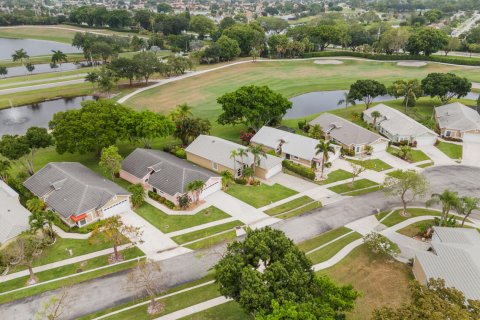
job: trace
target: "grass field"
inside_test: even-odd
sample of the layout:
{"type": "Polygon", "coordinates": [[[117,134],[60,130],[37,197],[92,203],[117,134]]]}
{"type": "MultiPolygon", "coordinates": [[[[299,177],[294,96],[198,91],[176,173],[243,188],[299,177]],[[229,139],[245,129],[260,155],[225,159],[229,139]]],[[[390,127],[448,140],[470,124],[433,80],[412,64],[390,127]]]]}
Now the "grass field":
{"type": "MultiPolygon", "coordinates": [[[[415,149],[412,149],[411,152],[411,157],[410,161],[413,163],[429,160],[431,160],[423,151],[415,149]]],[[[399,149],[395,147],[390,146],[389,148],[388,146],[387,152],[395,156],[400,158],[398,155],[398,153],[399,149]]]]}
{"type": "Polygon", "coordinates": [[[338,169],[328,173],[327,179],[315,182],[318,184],[323,185],[324,185],[332,183],[338,181],[340,181],[353,178],[352,177],[352,173],[342,169],[338,169]]]}
{"type": "Polygon", "coordinates": [[[386,170],[393,168],[392,167],[383,161],[379,159],[358,160],[354,159],[347,159],[348,161],[353,163],[356,164],[361,164],[367,169],[379,172],[386,170]]]}
{"type": "Polygon", "coordinates": [[[264,184],[257,186],[248,186],[237,184],[233,184],[228,188],[226,192],[232,196],[238,199],[247,203],[256,208],[262,207],[291,196],[297,194],[297,192],[283,186],[279,184],[274,184],[271,186],[264,184]]]}
{"type": "Polygon", "coordinates": [[[307,257],[311,260],[313,264],[317,264],[326,261],[331,258],[347,245],[354,241],[362,238],[362,235],[356,232],[347,235],[329,244],[322,248],[307,255],[307,257]]]}
{"type": "Polygon", "coordinates": [[[357,191],[361,189],[364,189],[378,186],[378,184],[370,180],[366,179],[360,179],[355,181],[354,182],[354,183],[349,182],[331,187],[329,188],[328,189],[336,193],[341,194],[346,194],[350,195],[351,192],[357,191]]]}
{"type": "Polygon", "coordinates": [[[329,276],[337,282],[344,285],[352,284],[354,289],[362,293],[362,296],[357,299],[355,309],[347,315],[347,319],[354,320],[361,320],[370,319],[373,310],[384,306],[397,307],[403,303],[409,301],[410,297],[408,286],[408,282],[414,278],[409,267],[405,264],[396,261],[390,262],[373,254],[363,245],[350,252],[348,256],[331,268],[323,270],[317,273],[329,276]]]}
{"type": "MultiPolygon", "coordinates": [[[[432,210],[420,208],[407,208],[408,216],[401,215],[402,210],[396,210],[382,222],[385,226],[390,227],[395,225],[401,222],[414,217],[430,215],[433,216],[439,216],[441,212],[432,210]]],[[[386,211],[376,215],[376,216],[379,221],[389,213],[386,211]]]]}
{"type": "Polygon", "coordinates": [[[440,142],[436,147],[445,154],[449,157],[453,159],[461,159],[462,157],[463,148],[462,145],[444,142],[440,142]]]}
{"type": "Polygon", "coordinates": [[[319,247],[324,244],[333,240],[347,233],[352,231],[352,230],[346,227],[341,227],[336,229],[330,230],[318,236],[300,243],[299,242],[298,246],[302,251],[307,252],[311,250],[319,247]]]}

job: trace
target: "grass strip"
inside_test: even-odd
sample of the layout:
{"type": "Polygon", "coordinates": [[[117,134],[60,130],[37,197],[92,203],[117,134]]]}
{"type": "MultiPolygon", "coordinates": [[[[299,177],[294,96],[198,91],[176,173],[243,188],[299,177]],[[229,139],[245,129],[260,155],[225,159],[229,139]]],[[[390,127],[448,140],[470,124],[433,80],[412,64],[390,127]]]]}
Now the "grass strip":
{"type": "Polygon", "coordinates": [[[263,184],[256,186],[248,186],[236,184],[232,184],[226,192],[232,196],[256,208],[262,207],[297,194],[297,192],[286,187],[282,185],[278,184],[269,185],[263,184]]]}
{"type": "Polygon", "coordinates": [[[396,210],[387,218],[383,221],[382,220],[382,224],[388,227],[394,226],[395,225],[406,220],[414,217],[430,215],[433,216],[440,216],[440,212],[432,210],[420,208],[407,208],[408,216],[405,216],[401,215],[402,209],[396,210]]]}
{"type": "Polygon", "coordinates": [[[378,184],[377,183],[367,179],[359,179],[361,180],[356,180],[353,184],[350,182],[345,183],[328,188],[330,190],[334,192],[339,194],[343,194],[347,193],[361,189],[378,186],[378,184]]]}
{"type": "Polygon", "coordinates": [[[194,242],[185,246],[186,247],[193,250],[197,250],[206,248],[214,245],[221,242],[229,242],[236,238],[236,232],[237,231],[234,230],[216,235],[215,236],[200,240],[196,242],[194,242]]]}
{"type": "Polygon", "coordinates": [[[304,206],[297,209],[292,210],[285,213],[274,216],[277,218],[283,219],[287,219],[301,214],[307,212],[311,211],[318,208],[322,207],[322,203],[319,201],[315,201],[313,202],[308,204],[304,206]]]}
{"type": "Polygon", "coordinates": [[[379,159],[358,160],[354,159],[346,159],[350,162],[356,164],[361,164],[366,168],[375,171],[379,172],[393,168],[390,165],[379,159]]]}
{"type": "Polygon", "coordinates": [[[237,220],[231,222],[219,225],[204,229],[173,237],[172,240],[176,242],[177,244],[181,244],[191,242],[195,240],[200,239],[225,231],[235,228],[235,227],[243,225],[242,221],[237,220]]]}
{"type": "Polygon", "coordinates": [[[213,320],[245,320],[254,319],[252,315],[247,314],[240,306],[236,301],[231,301],[208,309],[179,319],[184,320],[206,320],[204,319],[213,320]]]}
{"type": "Polygon", "coordinates": [[[362,238],[362,235],[356,232],[348,235],[330,244],[323,248],[312,253],[306,256],[311,260],[313,264],[317,264],[326,261],[331,258],[347,245],[354,241],[362,238]]]}
{"type": "Polygon", "coordinates": [[[299,207],[300,206],[308,204],[314,201],[313,199],[307,196],[303,196],[301,197],[285,203],[273,208],[269,209],[264,212],[268,214],[269,215],[275,215],[289,211],[299,207]]]}
{"type": "Polygon", "coordinates": [[[452,159],[460,159],[462,158],[463,146],[461,145],[450,143],[444,142],[440,142],[435,146],[446,155],[452,159]]]}
{"type": "Polygon", "coordinates": [[[329,242],[353,230],[346,227],[341,227],[336,229],[330,230],[314,238],[305,241],[298,244],[299,249],[305,252],[307,252],[319,247],[324,244],[329,242]]]}

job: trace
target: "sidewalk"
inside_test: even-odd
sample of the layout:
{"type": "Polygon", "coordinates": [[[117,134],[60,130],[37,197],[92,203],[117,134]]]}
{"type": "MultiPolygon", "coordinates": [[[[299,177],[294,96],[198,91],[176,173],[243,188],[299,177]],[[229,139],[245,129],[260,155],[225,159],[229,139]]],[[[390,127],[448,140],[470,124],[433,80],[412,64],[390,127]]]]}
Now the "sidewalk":
{"type": "Polygon", "coordinates": [[[208,309],[225,303],[231,301],[231,299],[226,298],[222,296],[191,306],[174,312],[161,317],[156,318],[156,320],[174,320],[178,319],[197,313],[208,309]]]}
{"type": "Polygon", "coordinates": [[[85,240],[89,238],[91,234],[91,232],[86,234],[74,233],[68,233],[64,231],[55,225],[53,225],[53,229],[55,233],[59,236],[64,239],[70,239],[85,240]]]}

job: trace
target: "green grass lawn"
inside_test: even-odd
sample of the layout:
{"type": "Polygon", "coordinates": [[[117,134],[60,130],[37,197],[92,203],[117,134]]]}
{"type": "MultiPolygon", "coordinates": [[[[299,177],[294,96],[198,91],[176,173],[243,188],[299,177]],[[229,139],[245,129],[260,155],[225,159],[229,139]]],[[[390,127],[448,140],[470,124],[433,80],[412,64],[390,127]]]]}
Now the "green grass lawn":
{"type": "Polygon", "coordinates": [[[417,165],[417,167],[422,168],[426,168],[434,165],[434,163],[432,162],[428,163],[422,164],[421,165],[417,165]]]}
{"type": "Polygon", "coordinates": [[[310,203],[314,201],[313,199],[307,196],[303,196],[299,198],[298,198],[265,211],[268,215],[275,215],[289,211],[290,211],[299,207],[310,203]]]}
{"type": "Polygon", "coordinates": [[[233,229],[238,226],[242,226],[244,224],[240,221],[234,221],[219,225],[204,229],[173,237],[172,239],[178,244],[182,244],[190,242],[210,236],[222,232],[233,229]]]}
{"type": "Polygon", "coordinates": [[[300,208],[290,211],[274,216],[277,218],[283,219],[287,219],[301,214],[307,212],[309,212],[322,207],[322,203],[319,201],[314,201],[300,208]]]}
{"type": "MultiPolygon", "coordinates": [[[[436,216],[440,216],[440,212],[428,209],[418,208],[408,208],[407,211],[409,215],[406,217],[402,215],[401,214],[402,210],[398,210],[394,211],[391,215],[382,222],[385,226],[390,227],[406,220],[413,217],[423,216],[427,215],[436,216]]],[[[385,216],[390,211],[382,213],[381,212],[378,216],[377,214],[377,219],[379,220],[385,216]]]]}
{"type": "Polygon", "coordinates": [[[353,191],[356,191],[360,189],[376,187],[380,185],[370,180],[366,179],[360,179],[354,181],[353,185],[349,182],[335,186],[328,188],[330,190],[336,193],[341,194],[346,194],[350,195],[353,191]]]}
{"type": "Polygon", "coordinates": [[[236,237],[236,233],[235,229],[230,231],[226,232],[204,239],[203,239],[184,246],[186,247],[193,250],[198,250],[206,248],[222,242],[229,242],[233,241],[236,237]]]}
{"type": "Polygon", "coordinates": [[[383,161],[379,159],[360,160],[352,159],[346,159],[350,162],[357,164],[363,164],[364,167],[371,170],[379,172],[386,170],[393,168],[392,167],[383,161]]]}
{"type": "Polygon", "coordinates": [[[421,221],[413,223],[397,231],[399,233],[406,236],[410,237],[414,237],[420,234],[421,230],[426,226],[434,224],[434,220],[423,220],[425,221],[421,221]]]}
{"type": "Polygon", "coordinates": [[[456,160],[457,159],[461,159],[462,157],[463,148],[462,145],[459,145],[451,143],[443,142],[439,142],[436,146],[437,148],[449,157],[456,160]]]}
{"type": "MultiPolygon", "coordinates": [[[[423,151],[415,149],[412,149],[410,162],[414,163],[429,160],[431,160],[423,151]]],[[[388,146],[387,152],[391,154],[400,158],[398,155],[398,148],[390,146],[389,148],[388,146]]]]}
{"type": "Polygon", "coordinates": [[[324,247],[307,255],[307,257],[311,260],[313,264],[317,264],[326,261],[331,258],[347,245],[354,241],[362,238],[362,235],[356,232],[354,232],[340,239],[339,239],[324,247]]]}
{"type": "Polygon", "coordinates": [[[348,179],[352,179],[352,173],[342,169],[338,169],[328,173],[327,179],[321,181],[317,181],[316,183],[322,185],[330,184],[331,183],[348,179]]]}
{"type": "Polygon", "coordinates": [[[318,236],[300,243],[297,245],[299,249],[305,252],[307,252],[318,247],[343,235],[347,233],[352,231],[352,230],[346,227],[341,227],[336,229],[330,230],[318,236]]]}
{"type": "Polygon", "coordinates": [[[179,319],[184,320],[243,320],[254,319],[252,315],[247,314],[240,306],[239,304],[234,301],[228,302],[209,309],[187,316],[179,319]]]}
{"type": "Polygon", "coordinates": [[[228,188],[226,192],[232,196],[246,203],[251,205],[256,208],[259,208],[264,206],[294,195],[298,193],[297,192],[279,184],[275,184],[271,186],[264,184],[257,186],[248,186],[237,184],[233,184],[228,188]]]}
{"type": "Polygon", "coordinates": [[[226,213],[215,207],[209,207],[201,211],[194,215],[169,215],[165,213],[145,202],[138,208],[134,211],[161,231],[167,233],[184,229],[214,221],[229,218],[230,216],[226,213]]]}

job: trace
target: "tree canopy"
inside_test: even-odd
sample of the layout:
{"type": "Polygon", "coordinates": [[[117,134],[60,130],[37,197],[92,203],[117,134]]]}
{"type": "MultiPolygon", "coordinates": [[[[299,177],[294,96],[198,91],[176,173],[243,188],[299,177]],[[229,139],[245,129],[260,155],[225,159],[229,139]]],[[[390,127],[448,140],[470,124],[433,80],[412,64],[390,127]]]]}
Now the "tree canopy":
{"type": "Polygon", "coordinates": [[[442,103],[446,103],[454,97],[460,98],[466,96],[470,92],[472,85],[470,81],[466,78],[460,77],[452,73],[430,73],[421,81],[421,85],[423,90],[426,95],[433,97],[438,97],[442,103]]]}
{"type": "Polygon", "coordinates": [[[387,94],[387,90],[385,86],[381,83],[375,80],[366,79],[368,80],[358,80],[350,86],[350,89],[348,94],[349,98],[356,100],[361,100],[365,103],[367,110],[375,98],[379,96],[387,94]]]}

